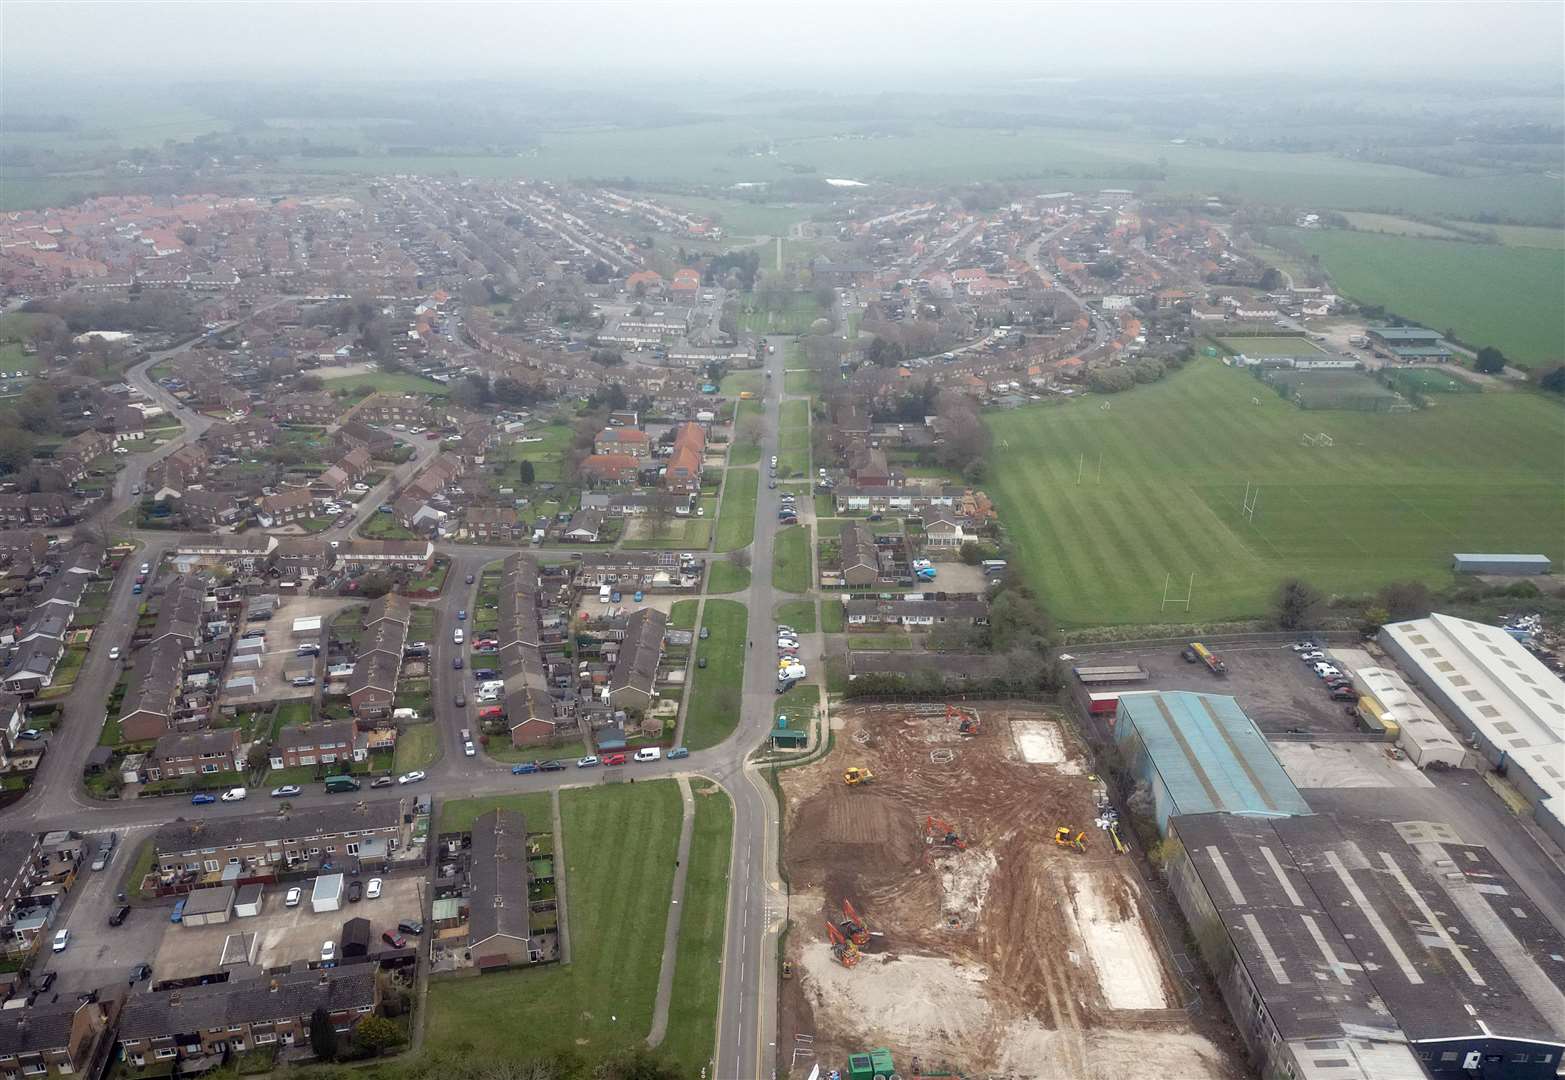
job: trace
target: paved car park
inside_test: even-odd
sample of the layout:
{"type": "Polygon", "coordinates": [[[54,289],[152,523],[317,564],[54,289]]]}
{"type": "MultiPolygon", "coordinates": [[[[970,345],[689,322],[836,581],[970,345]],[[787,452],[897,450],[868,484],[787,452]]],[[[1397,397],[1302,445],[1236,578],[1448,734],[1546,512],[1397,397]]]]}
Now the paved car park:
{"type": "Polygon", "coordinates": [[[1074,656],[1073,665],[1090,666],[1139,663],[1149,674],[1149,680],[1140,683],[1088,688],[1094,691],[1179,690],[1233,695],[1243,710],[1266,733],[1302,732],[1315,733],[1358,732],[1356,721],[1346,713],[1345,703],[1331,700],[1323,683],[1285,642],[1259,642],[1211,645],[1227,666],[1227,675],[1213,675],[1203,664],[1187,662],[1182,656],[1183,644],[1173,643],[1130,648],[1066,650],[1074,656]]]}
{"type": "MultiPolygon", "coordinates": [[[[134,906],[122,926],[109,926],[109,918],[120,905],[116,897],[128,865],[145,833],[121,832],[121,842],[108,866],[103,871],[82,871],[54,928],[69,927],[72,939],[66,950],[58,954],[50,952],[46,943],[40,955],[44,962],[43,970],[56,973],[55,992],[76,992],[103,987],[128,978],[132,965],[153,960],[168,924],[168,908],[134,906]]],[[[87,840],[95,845],[100,834],[87,833],[87,840]]]]}
{"type": "MultiPolygon", "coordinates": [[[[218,970],[229,936],[240,933],[256,937],[250,961],[263,968],[319,959],[323,941],[339,942],[344,922],[355,917],[369,918],[372,928],[371,952],[387,947],[380,939],[381,932],[395,931],[399,920],[420,919],[422,878],[417,872],[383,877],[383,894],[377,899],[365,899],[357,903],[344,902],[338,911],[315,913],[310,906],[312,879],[266,887],[260,915],[241,918],[233,915],[226,923],[204,926],[170,925],[154,961],[155,979],[190,977],[218,970]],[[300,887],[303,898],[297,907],[284,906],[288,887],[300,887]]],[[[367,873],[357,879],[367,885],[373,875],[367,873]]]]}
{"type": "Polygon", "coordinates": [[[1273,750],[1294,784],[1301,789],[1330,788],[1430,788],[1434,784],[1410,760],[1393,758],[1388,752],[1391,744],[1381,741],[1316,743],[1289,739],[1271,741],[1273,750]]]}

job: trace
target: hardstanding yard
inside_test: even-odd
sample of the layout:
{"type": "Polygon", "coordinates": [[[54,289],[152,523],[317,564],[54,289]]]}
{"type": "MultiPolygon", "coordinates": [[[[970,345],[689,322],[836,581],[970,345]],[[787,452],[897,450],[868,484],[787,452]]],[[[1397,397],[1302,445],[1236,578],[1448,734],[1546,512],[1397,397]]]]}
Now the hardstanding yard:
{"type": "Polygon", "coordinates": [[[982,724],[978,736],[962,737],[942,705],[859,706],[843,712],[834,748],[823,760],[781,775],[786,801],[785,862],[792,890],[787,954],[796,974],[782,986],[779,1047],[794,1076],[845,1065],[848,1053],[882,1045],[891,1049],[899,1072],[909,1075],[915,1055],[926,1072],[943,1064],[968,1074],[998,1072],[1016,1077],[1162,1075],[1196,1079],[1240,1076],[1238,1063],[1191,1028],[1132,862],[1113,853],[1106,834],[1094,827],[1098,788],[1068,730],[1053,716],[1028,705],[973,706],[982,724]],[[856,967],[844,968],[832,956],[824,920],[840,921],[843,900],[851,901],[873,935],[856,967]],[[964,851],[925,843],[926,820],[946,820],[968,844],[964,851]],[[1087,832],[1085,853],[1055,845],[1052,833],[1059,824],[1087,832]],[[869,767],[875,779],[867,785],[846,786],[842,774],[848,766],[869,767]]]}

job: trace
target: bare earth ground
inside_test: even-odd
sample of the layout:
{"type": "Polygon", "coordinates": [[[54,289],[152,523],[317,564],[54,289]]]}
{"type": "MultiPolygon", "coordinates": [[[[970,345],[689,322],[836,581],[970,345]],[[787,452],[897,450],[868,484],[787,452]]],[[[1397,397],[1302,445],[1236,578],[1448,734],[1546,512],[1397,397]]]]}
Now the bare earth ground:
{"type": "Polygon", "coordinates": [[[926,1072],[945,1066],[969,1076],[1103,1078],[1145,1075],[1180,1080],[1224,1080],[1244,1074],[1240,1062],[1193,1030],[1182,1009],[1131,861],[1113,853],[1105,834],[1095,828],[1095,784],[1067,726],[1036,707],[1008,703],[973,707],[983,722],[978,737],[961,738],[942,706],[861,706],[843,710],[834,750],[822,761],[783,773],[787,810],[785,857],[793,891],[787,952],[796,976],[783,984],[779,1044],[786,1067],[795,1047],[812,1048],[815,1056],[801,1055],[790,1075],[804,1077],[814,1064],[842,1069],[849,1053],[883,1045],[892,1050],[899,1073],[910,1076],[914,1057],[926,1072]],[[840,919],[844,899],[851,901],[874,935],[857,967],[845,969],[832,956],[823,922],[840,919]],[[969,844],[965,852],[925,845],[923,828],[929,814],[949,822],[969,844]],[[1088,832],[1085,854],[1057,846],[1051,839],[1057,824],[1088,832]],[[840,777],[848,765],[868,766],[876,776],[872,784],[849,788],[840,777]]]}

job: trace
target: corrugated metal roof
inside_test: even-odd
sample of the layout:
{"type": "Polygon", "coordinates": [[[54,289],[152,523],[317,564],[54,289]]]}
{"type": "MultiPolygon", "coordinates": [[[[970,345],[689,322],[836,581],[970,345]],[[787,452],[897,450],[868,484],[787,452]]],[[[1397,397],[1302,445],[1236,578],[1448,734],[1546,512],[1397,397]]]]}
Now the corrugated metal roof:
{"type": "Polygon", "coordinates": [[[1221,812],[1283,817],[1313,812],[1287,775],[1261,733],[1232,697],[1189,692],[1161,692],[1121,697],[1116,725],[1117,738],[1122,741],[1138,734],[1153,767],[1177,804],[1174,814],[1221,812]]]}

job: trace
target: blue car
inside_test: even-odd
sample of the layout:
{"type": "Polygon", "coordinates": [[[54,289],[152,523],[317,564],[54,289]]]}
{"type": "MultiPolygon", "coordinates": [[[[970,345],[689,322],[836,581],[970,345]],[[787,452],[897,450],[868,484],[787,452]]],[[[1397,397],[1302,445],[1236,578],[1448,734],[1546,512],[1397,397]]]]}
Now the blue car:
{"type": "Polygon", "coordinates": [[[538,771],[538,767],[536,763],[532,762],[522,762],[512,766],[511,773],[514,775],[520,775],[534,773],[538,771]]]}
{"type": "Polygon", "coordinates": [[[216,796],[209,793],[198,793],[193,795],[191,801],[192,805],[203,805],[216,803],[218,801],[216,796]]]}
{"type": "Polygon", "coordinates": [[[187,902],[186,898],[180,898],[176,903],[171,913],[170,920],[173,924],[182,922],[183,913],[187,902]]]}
{"type": "Polygon", "coordinates": [[[457,616],[460,621],[466,621],[467,617],[467,611],[464,609],[459,609],[457,616]]]}
{"type": "Polygon", "coordinates": [[[688,757],[690,752],[688,748],[682,746],[678,746],[670,749],[665,756],[669,759],[683,758],[688,757]]]}

